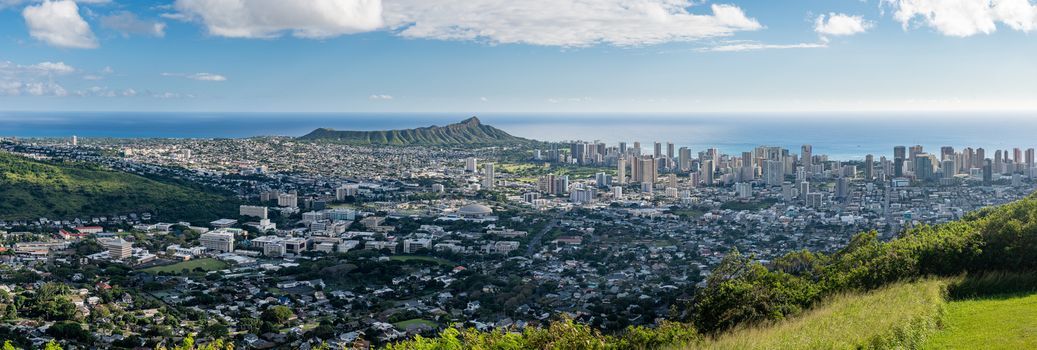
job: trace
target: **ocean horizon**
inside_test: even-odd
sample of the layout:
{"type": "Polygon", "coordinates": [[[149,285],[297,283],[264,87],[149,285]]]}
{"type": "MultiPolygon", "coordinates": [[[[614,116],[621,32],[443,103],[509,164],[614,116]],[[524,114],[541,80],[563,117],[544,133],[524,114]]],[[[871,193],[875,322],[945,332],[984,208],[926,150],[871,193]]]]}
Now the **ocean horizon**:
{"type": "Polygon", "coordinates": [[[317,128],[331,128],[341,130],[373,130],[404,129],[455,123],[471,116],[478,116],[483,123],[497,127],[516,136],[554,142],[578,140],[612,143],[641,141],[644,149],[650,149],[653,142],[672,142],[677,147],[688,147],[695,151],[715,147],[726,153],[736,154],[760,145],[787,147],[796,154],[802,144],[812,144],[815,154],[826,154],[836,159],[849,160],[863,159],[864,155],[889,156],[896,145],[923,145],[930,153],[943,146],[995,149],[1027,148],[1036,146],[1037,119],[1023,113],[688,113],[681,114],[634,113],[262,113],[139,112],[0,112],[0,137],[41,138],[79,137],[138,138],[239,138],[265,136],[301,136],[317,128]]]}

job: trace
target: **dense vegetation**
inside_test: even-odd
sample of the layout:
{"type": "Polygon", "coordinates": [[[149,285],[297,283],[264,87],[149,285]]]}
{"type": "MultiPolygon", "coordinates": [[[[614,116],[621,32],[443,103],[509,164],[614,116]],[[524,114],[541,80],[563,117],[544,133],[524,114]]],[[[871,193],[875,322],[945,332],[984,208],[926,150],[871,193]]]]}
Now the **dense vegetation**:
{"type": "Polygon", "coordinates": [[[444,126],[435,126],[412,129],[375,131],[342,131],[331,129],[321,128],[301,137],[302,140],[319,140],[355,144],[402,145],[444,145],[517,143],[530,141],[525,139],[513,136],[501,130],[488,125],[481,124],[478,118],[472,117],[461,122],[444,126]]]}
{"type": "Polygon", "coordinates": [[[108,170],[82,163],[52,163],[37,161],[5,153],[0,153],[0,210],[0,220],[31,220],[43,217],[54,219],[78,218],[136,213],[151,213],[164,220],[208,221],[216,218],[236,215],[237,201],[229,197],[211,193],[181,185],[162,182],[127,173],[108,170]]]}
{"type": "Polygon", "coordinates": [[[886,242],[879,241],[875,232],[859,234],[844,248],[830,255],[798,252],[787,255],[766,266],[736,252],[728,255],[707,281],[707,286],[698,293],[691,315],[694,322],[703,331],[714,334],[740,324],[780,320],[810,307],[826,297],[844,292],[870,290],[895,282],[929,276],[955,276],[965,273],[979,274],[991,271],[1034,271],[1037,266],[1037,198],[1032,197],[996,208],[987,208],[970,214],[962,220],[938,226],[923,226],[907,230],[899,238],[886,242]]]}

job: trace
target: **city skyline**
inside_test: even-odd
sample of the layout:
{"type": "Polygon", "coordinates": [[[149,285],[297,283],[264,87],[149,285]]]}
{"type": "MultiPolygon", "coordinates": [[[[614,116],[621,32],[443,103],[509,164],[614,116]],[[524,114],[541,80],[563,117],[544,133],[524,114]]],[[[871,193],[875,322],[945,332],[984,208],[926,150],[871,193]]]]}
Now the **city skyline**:
{"type": "Polygon", "coordinates": [[[191,0],[130,2],[114,0],[7,0],[0,2],[0,101],[8,111],[170,111],[427,112],[431,111],[510,112],[732,112],[789,111],[1037,111],[1037,103],[1028,97],[1037,92],[1037,73],[1030,61],[1037,49],[1029,34],[1037,25],[1037,6],[1026,0],[936,2],[919,0],[765,2],[660,0],[577,2],[532,1],[506,5],[495,0],[422,2],[405,0],[320,0],[292,2],[191,0]]]}

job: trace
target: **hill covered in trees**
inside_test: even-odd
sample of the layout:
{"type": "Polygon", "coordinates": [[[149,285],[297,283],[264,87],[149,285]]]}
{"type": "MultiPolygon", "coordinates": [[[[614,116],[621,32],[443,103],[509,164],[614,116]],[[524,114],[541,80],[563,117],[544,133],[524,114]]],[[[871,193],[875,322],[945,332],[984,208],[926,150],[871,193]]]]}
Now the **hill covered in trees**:
{"type": "Polygon", "coordinates": [[[484,124],[476,117],[472,117],[460,122],[444,126],[434,126],[411,129],[375,131],[343,131],[325,128],[317,129],[299,138],[300,140],[327,141],[352,144],[392,145],[488,145],[529,142],[530,140],[513,136],[497,128],[484,124]]]}
{"type": "Polygon", "coordinates": [[[150,213],[164,220],[205,221],[236,214],[238,203],[236,199],[183,185],[159,181],[123,172],[104,169],[94,165],[79,163],[57,163],[37,161],[0,151],[0,220],[33,220],[43,217],[52,219],[82,218],[133,213],[150,213]]]}

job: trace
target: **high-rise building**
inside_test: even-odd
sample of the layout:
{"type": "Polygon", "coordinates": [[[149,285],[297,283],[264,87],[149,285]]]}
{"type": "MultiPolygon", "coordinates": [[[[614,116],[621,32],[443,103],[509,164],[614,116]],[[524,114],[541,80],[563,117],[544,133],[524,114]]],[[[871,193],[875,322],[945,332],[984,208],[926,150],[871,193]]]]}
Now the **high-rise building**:
{"type": "Polygon", "coordinates": [[[618,184],[622,185],[626,184],[626,177],[627,161],[625,156],[621,156],[617,161],[617,176],[616,180],[618,184]]]}
{"type": "Polygon", "coordinates": [[[675,147],[673,143],[671,142],[667,142],[666,145],[666,152],[667,158],[671,160],[675,158],[675,147]]]}
{"type": "Polygon", "coordinates": [[[984,148],[977,148],[976,151],[974,158],[974,163],[973,167],[978,168],[983,168],[987,159],[984,148]]]}
{"type": "Polygon", "coordinates": [[[918,180],[922,181],[933,180],[934,175],[933,167],[934,165],[929,155],[925,153],[919,153],[914,155],[914,169],[915,175],[918,180]]]}
{"type": "Polygon", "coordinates": [[[895,146],[894,149],[894,159],[902,159],[906,160],[907,158],[906,147],[904,146],[895,146]]]}
{"type": "Polygon", "coordinates": [[[849,195],[849,179],[846,177],[838,177],[836,184],[836,189],[835,198],[840,199],[847,199],[849,195]]]}
{"type": "Polygon", "coordinates": [[[949,179],[954,177],[957,173],[957,168],[956,163],[953,159],[948,159],[941,162],[941,169],[943,178],[949,179]]]}
{"type": "Polygon", "coordinates": [[[743,199],[752,197],[752,186],[750,183],[738,182],[735,186],[736,193],[738,198],[743,198],[743,199]]]}
{"type": "Polygon", "coordinates": [[[904,167],[907,159],[898,157],[894,159],[893,166],[893,176],[898,178],[904,176],[904,167]]]}
{"type": "Polygon", "coordinates": [[[911,146],[908,150],[908,161],[910,162],[914,162],[916,158],[917,155],[924,153],[924,151],[923,146],[919,145],[914,145],[916,146],[911,146]]]}
{"type": "Polygon", "coordinates": [[[476,173],[478,168],[477,165],[477,159],[473,157],[468,157],[470,158],[466,158],[466,166],[465,168],[466,172],[471,173],[476,173]]]}
{"type": "Polygon", "coordinates": [[[954,158],[955,152],[954,147],[948,146],[942,146],[941,149],[940,156],[940,160],[941,162],[945,160],[952,159],[954,158]]]}
{"type": "Polygon", "coordinates": [[[78,139],[76,135],[72,135],[71,140],[71,145],[73,146],[77,146],[78,144],[78,139]]]}
{"type": "Polygon", "coordinates": [[[293,193],[281,193],[277,198],[278,206],[283,207],[298,207],[298,196],[293,193]]]}
{"type": "Polygon", "coordinates": [[[708,186],[712,186],[715,181],[714,174],[714,164],[712,159],[708,159],[701,162],[700,169],[700,178],[701,182],[708,186]]]}
{"type": "Polygon", "coordinates": [[[483,178],[482,185],[484,189],[488,190],[492,190],[495,185],[495,163],[485,163],[483,166],[483,178]]]}
{"type": "Polygon", "coordinates": [[[658,167],[657,163],[656,158],[652,157],[644,157],[640,159],[639,164],[640,168],[638,172],[639,177],[635,180],[642,183],[649,183],[653,184],[656,182],[658,175],[658,167]]]}
{"type": "Polygon", "coordinates": [[[627,143],[625,142],[619,142],[619,152],[621,155],[625,155],[627,152],[627,143]]]}
{"type": "Polygon", "coordinates": [[[993,178],[993,172],[992,163],[990,159],[985,159],[983,167],[983,184],[988,186],[992,184],[993,178]]]}
{"type": "Polygon", "coordinates": [[[663,154],[662,153],[662,144],[659,142],[655,142],[654,145],[654,158],[662,158],[663,154]]]}
{"type": "Polygon", "coordinates": [[[766,160],[764,163],[764,175],[765,183],[769,186],[780,186],[784,182],[785,174],[785,164],[783,161],[775,160],[766,160]]]}
{"type": "Polygon", "coordinates": [[[874,173],[875,164],[874,157],[871,153],[865,156],[864,169],[864,177],[866,181],[871,181],[875,178],[874,173]]]}
{"type": "Polygon", "coordinates": [[[686,147],[680,147],[678,154],[678,167],[681,172],[686,172],[690,171],[692,166],[691,161],[692,161],[691,154],[691,150],[686,147]]]}
{"type": "Polygon", "coordinates": [[[812,145],[805,144],[801,148],[801,164],[805,166],[809,169],[809,165],[813,164],[813,160],[812,145]]]}
{"type": "Polygon", "coordinates": [[[1026,168],[1031,168],[1035,166],[1035,149],[1033,148],[1028,148],[1025,152],[1025,162],[1026,168]]]}
{"type": "Polygon", "coordinates": [[[806,196],[810,193],[810,187],[809,182],[805,181],[803,181],[799,183],[798,193],[799,197],[799,198],[805,201],[806,200],[806,196]]]}
{"type": "Polygon", "coordinates": [[[600,172],[595,174],[595,178],[597,187],[603,188],[607,188],[611,187],[613,181],[612,176],[604,172],[600,172]]]}

